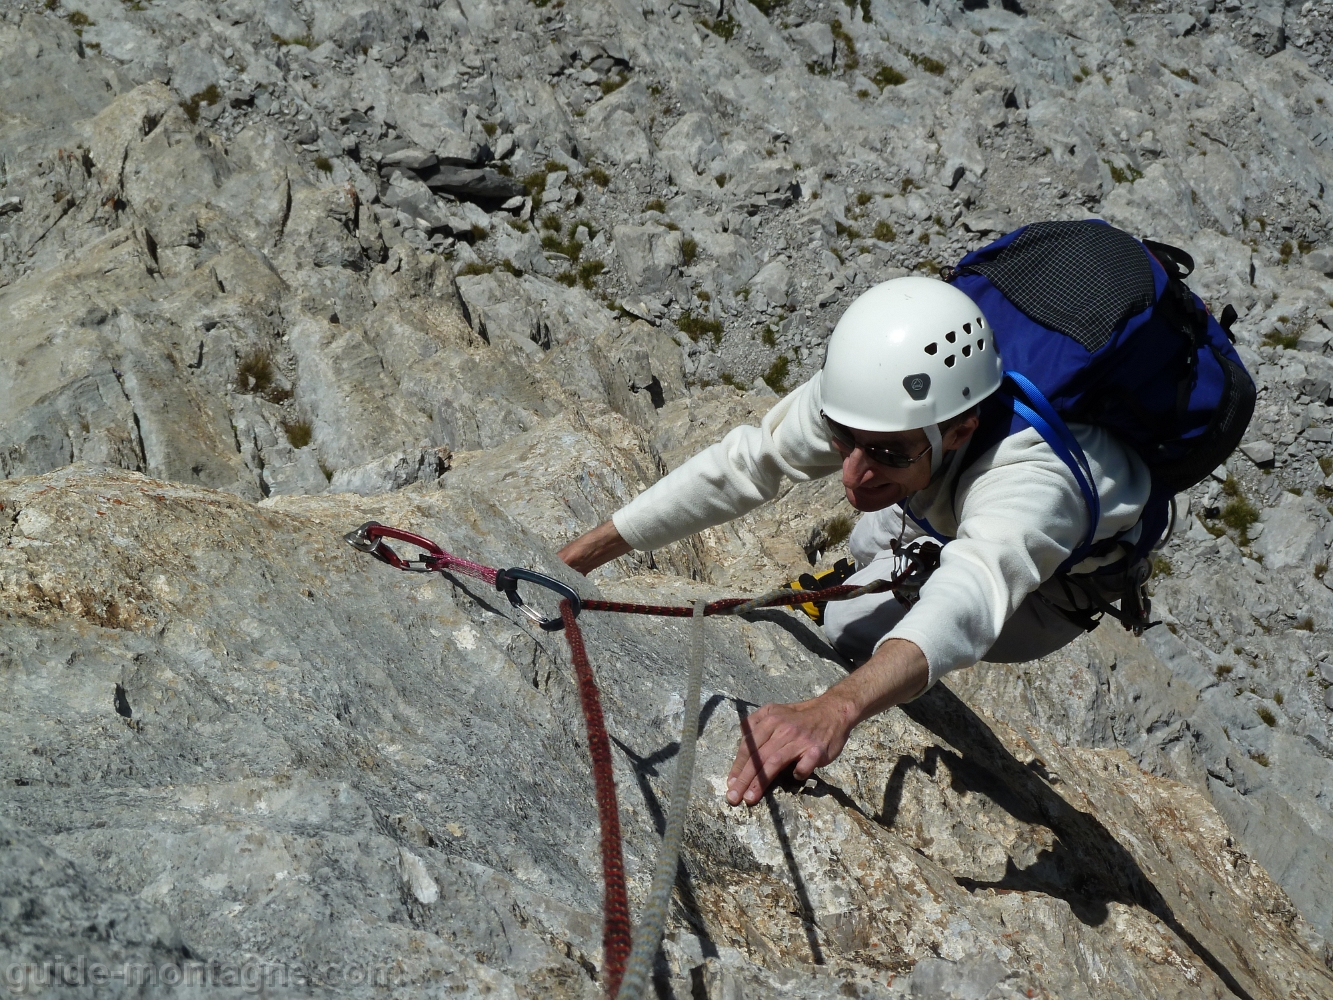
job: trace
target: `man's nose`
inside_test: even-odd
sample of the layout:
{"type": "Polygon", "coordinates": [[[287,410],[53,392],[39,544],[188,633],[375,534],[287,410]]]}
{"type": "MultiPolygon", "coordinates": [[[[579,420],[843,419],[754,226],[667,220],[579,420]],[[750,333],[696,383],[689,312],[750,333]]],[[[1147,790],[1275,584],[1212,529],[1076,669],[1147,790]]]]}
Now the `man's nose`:
{"type": "Polygon", "coordinates": [[[863,450],[858,446],[844,458],[842,465],[842,480],[845,487],[855,488],[868,484],[875,474],[866,458],[863,450]]]}

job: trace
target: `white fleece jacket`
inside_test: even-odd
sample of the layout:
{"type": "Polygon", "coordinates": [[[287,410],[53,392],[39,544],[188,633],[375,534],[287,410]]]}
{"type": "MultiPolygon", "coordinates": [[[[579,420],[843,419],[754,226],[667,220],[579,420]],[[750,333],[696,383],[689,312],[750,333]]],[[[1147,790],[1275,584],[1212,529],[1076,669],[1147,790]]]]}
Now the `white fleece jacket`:
{"type": "MultiPolygon", "coordinates": [[[[909,499],[912,512],[954,540],[944,548],[940,566],[922,589],[919,602],[886,637],[913,641],[926,655],[932,683],[948,671],[973,664],[993,645],[1005,622],[1027,596],[1051,576],[1084,537],[1088,514],[1072,473],[1034,429],[1027,429],[1004,440],[960,471],[953,462],[941,469],[929,487],[909,499]]],[[[619,534],[637,550],[651,550],[737,517],[777,496],[783,477],[799,482],[837,473],[842,465],[823,422],[819,374],[775,404],[758,427],[740,426],[669,474],[612,516],[619,534]]],[[[1069,426],[1088,458],[1101,499],[1102,515],[1095,537],[1099,540],[1134,527],[1150,491],[1150,475],[1140,458],[1103,429],[1073,423],[1069,426]]]]}

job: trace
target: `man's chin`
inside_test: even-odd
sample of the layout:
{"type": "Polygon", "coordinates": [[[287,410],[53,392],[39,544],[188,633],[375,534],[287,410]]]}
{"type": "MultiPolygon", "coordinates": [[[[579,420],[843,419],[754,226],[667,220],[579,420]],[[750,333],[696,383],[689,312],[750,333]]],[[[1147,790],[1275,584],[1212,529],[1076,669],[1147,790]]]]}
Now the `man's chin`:
{"type": "Polygon", "coordinates": [[[851,506],[862,512],[872,512],[887,508],[899,502],[905,494],[899,489],[891,485],[886,487],[854,489],[845,488],[846,498],[851,506]]]}

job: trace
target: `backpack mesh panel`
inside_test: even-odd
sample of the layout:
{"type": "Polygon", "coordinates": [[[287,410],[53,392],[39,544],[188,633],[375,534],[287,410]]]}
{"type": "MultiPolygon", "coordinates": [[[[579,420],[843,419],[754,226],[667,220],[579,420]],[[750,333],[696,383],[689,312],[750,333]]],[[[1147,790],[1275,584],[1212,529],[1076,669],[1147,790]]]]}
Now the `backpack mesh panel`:
{"type": "Polygon", "coordinates": [[[1029,226],[993,260],[961,268],[983,275],[1026,315],[1046,327],[1067,335],[1092,353],[1102,347],[1127,320],[1152,305],[1156,294],[1151,266],[1142,246],[1125,232],[1095,221],[1035,223],[1029,226]]]}

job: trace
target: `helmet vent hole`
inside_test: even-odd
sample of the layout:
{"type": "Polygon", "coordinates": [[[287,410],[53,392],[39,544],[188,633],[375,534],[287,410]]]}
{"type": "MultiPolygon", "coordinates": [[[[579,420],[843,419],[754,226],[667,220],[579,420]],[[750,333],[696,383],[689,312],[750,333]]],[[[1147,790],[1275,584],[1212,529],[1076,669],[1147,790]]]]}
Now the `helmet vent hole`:
{"type": "Polygon", "coordinates": [[[972,323],[964,323],[962,329],[965,334],[971,334],[972,330],[972,323]]]}
{"type": "Polygon", "coordinates": [[[966,398],[970,397],[970,387],[964,387],[962,390],[962,395],[966,398]]]}
{"type": "Polygon", "coordinates": [[[948,355],[944,360],[945,366],[950,368],[954,366],[956,362],[956,355],[948,355]]]}
{"type": "Polygon", "coordinates": [[[972,350],[971,345],[964,345],[962,348],[962,353],[963,357],[970,357],[972,350]]]}
{"type": "Polygon", "coordinates": [[[951,344],[956,342],[957,336],[955,331],[951,331],[946,334],[945,339],[951,344]]]}
{"type": "Polygon", "coordinates": [[[984,321],[982,317],[977,317],[976,322],[977,327],[980,329],[984,327],[984,321]]]}
{"type": "Polygon", "coordinates": [[[985,347],[985,343],[984,339],[979,339],[977,342],[977,347],[979,351],[984,351],[985,347]]]}
{"type": "Polygon", "coordinates": [[[934,355],[938,352],[938,347],[937,343],[933,342],[924,347],[925,353],[930,355],[934,355]]]}

